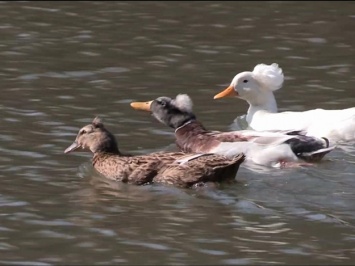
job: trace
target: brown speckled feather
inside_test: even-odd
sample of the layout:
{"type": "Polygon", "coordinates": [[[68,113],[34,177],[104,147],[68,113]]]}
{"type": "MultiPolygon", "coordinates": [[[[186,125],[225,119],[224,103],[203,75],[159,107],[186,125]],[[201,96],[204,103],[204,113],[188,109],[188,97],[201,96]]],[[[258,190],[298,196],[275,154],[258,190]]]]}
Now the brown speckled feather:
{"type": "Polygon", "coordinates": [[[194,120],[179,128],[175,131],[176,141],[177,146],[184,152],[202,152],[206,153],[210,152],[213,148],[217,146],[222,142],[228,142],[247,141],[247,138],[237,134],[236,132],[225,132],[211,131],[207,131],[199,121],[194,120]]]}
{"type": "Polygon", "coordinates": [[[234,180],[240,165],[245,159],[244,155],[239,155],[231,159],[226,157],[213,154],[204,154],[204,155],[189,161],[185,164],[173,163],[165,166],[154,179],[155,182],[159,182],[171,184],[182,187],[189,187],[195,184],[203,182],[221,182],[229,180],[234,180]]]}
{"type": "Polygon", "coordinates": [[[99,153],[95,154],[93,160],[93,165],[95,169],[106,177],[115,180],[129,183],[140,184],[151,182],[161,168],[166,164],[174,162],[178,158],[185,154],[180,152],[176,152],[174,153],[153,153],[148,155],[134,156],[124,156],[111,154],[99,153]]]}

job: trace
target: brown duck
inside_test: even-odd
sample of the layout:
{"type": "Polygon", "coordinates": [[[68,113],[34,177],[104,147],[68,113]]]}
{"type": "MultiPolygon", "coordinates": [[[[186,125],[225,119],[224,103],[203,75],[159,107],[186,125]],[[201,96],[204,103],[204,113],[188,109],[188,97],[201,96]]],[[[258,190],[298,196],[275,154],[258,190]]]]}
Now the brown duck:
{"type": "Polygon", "coordinates": [[[80,148],[90,150],[93,154],[92,164],[97,171],[109,179],[140,185],[153,182],[166,183],[182,187],[190,187],[194,185],[209,182],[219,182],[227,180],[234,180],[240,165],[244,160],[244,155],[239,155],[232,158],[228,158],[224,156],[212,154],[187,154],[180,152],[158,152],[145,155],[134,156],[122,154],[118,148],[114,135],[107,130],[102,122],[99,118],[95,118],[92,123],[85,126],[79,130],[75,140],[63,153],[70,153],[80,148]]]}
{"type": "Polygon", "coordinates": [[[334,147],[329,147],[329,142],[324,138],[318,138],[307,136],[298,131],[264,131],[244,130],[227,132],[209,131],[197,120],[195,115],[192,110],[192,101],[188,95],[184,94],[180,94],[174,99],[167,97],[160,97],[154,100],[147,102],[132,102],[131,105],[134,109],[148,111],[159,121],[175,130],[176,144],[183,152],[211,153],[219,154],[231,157],[243,153],[246,157],[246,161],[260,165],[276,167],[294,166],[320,160],[327,153],[331,151],[334,147]]]}

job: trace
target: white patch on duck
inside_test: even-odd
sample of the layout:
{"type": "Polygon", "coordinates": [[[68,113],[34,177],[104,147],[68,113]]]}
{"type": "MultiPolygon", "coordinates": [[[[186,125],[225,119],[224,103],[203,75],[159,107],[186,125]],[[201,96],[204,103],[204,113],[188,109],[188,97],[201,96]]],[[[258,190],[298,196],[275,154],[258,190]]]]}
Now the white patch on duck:
{"type": "MultiPolygon", "coordinates": [[[[322,148],[308,152],[302,152],[298,154],[295,154],[291,147],[286,141],[299,137],[296,135],[286,135],[292,131],[269,132],[265,131],[242,130],[240,131],[235,131],[239,136],[249,138],[249,141],[241,142],[222,142],[210,150],[210,152],[232,157],[240,153],[244,153],[246,156],[246,161],[256,164],[261,165],[275,167],[279,167],[287,163],[297,163],[302,162],[301,158],[309,160],[318,160],[335,148],[336,147],[328,147],[328,142],[324,139],[318,140],[324,142],[324,148],[322,148]]],[[[230,132],[228,134],[234,134],[234,132],[230,132]]],[[[308,144],[312,146],[312,143],[308,144]]]]}
{"type": "Polygon", "coordinates": [[[246,156],[246,162],[253,163],[259,165],[269,166],[274,167],[278,167],[280,164],[280,162],[298,162],[299,160],[293,152],[288,144],[264,145],[256,143],[246,142],[222,142],[216,147],[209,152],[211,152],[229,157],[232,157],[243,152],[246,156]]]}

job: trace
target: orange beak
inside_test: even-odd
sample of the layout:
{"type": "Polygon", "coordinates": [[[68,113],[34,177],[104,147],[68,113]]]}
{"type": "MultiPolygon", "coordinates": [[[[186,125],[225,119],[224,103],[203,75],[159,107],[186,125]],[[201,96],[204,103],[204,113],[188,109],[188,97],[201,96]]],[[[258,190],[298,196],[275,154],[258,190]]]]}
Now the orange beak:
{"type": "Polygon", "coordinates": [[[231,86],[227,87],[226,89],[219,93],[214,96],[214,99],[217,99],[225,97],[239,96],[239,94],[234,90],[235,89],[231,86]]]}
{"type": "Polygon", "coordinates": [[[150,101],[146,102],[133,102],[130,104],[133,109],[138,110],[146,111],[150,112],[150,108],[151,104],[153,101],[150,101]]]}

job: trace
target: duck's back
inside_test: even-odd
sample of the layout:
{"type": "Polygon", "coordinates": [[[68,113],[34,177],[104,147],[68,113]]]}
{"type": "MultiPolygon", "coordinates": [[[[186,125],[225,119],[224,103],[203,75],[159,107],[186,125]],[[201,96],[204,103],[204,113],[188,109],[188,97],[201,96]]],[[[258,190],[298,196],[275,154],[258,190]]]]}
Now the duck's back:
{"type": "Polygon", "coordinates": [[[182,156],[184,153],[176,152],[171,153],[153,153],[148,155],[134,156],[124,156],[109,154],[104,153],[95,155],[93,161],[93,165],[96,170],[106,177],[111,179],[128,183],[132,183],[140,185],[146,183],[151,182],[163,165],[169,163],[173,162],[177,156],[182,156]]]}
{"type": "Polygon", "coordinates": [[[307,131],[307,134],[312,136],[334,138],[335,140],[344,139],[355,138],[354,132],[355,126],[355,107],[341,110],[331,110],[317,109],[300,112],[294,112],[288,111],[286,112],[272,113],[265,111],[257,111],[249,122],[249,125],[252,129],[260,131],[265,130],[303,130],[307,131]]]}

